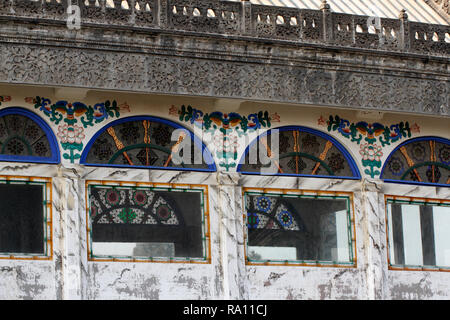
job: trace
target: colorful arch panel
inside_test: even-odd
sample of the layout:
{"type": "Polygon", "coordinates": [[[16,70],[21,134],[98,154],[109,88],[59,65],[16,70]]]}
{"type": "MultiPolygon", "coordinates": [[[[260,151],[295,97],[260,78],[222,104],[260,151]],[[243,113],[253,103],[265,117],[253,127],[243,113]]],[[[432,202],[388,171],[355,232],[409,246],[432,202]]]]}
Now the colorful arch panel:
{"type": "Polygon", "coordinates": [[[23,108],[17,107],[11,107],[0,110],[0,161],[23,162],[44,163],[55,164],[60,162],[60,154],[57,141],[53,132],[47,123],[34,113],[23,108]]]}
{"type": "Polygon", "coordinates": [[[361,175],[355,162],[346,149],[334,138],[320,131],[305,127],[299,126],[287,126],[271,129],[264,133],[254,140],[247,148],[241,160],[237,170],[245,174],[261,174],[261,169],[268,166],[261,163],[259,156],[256,163],[251,163],[249,155],[251,151],[257,154],[257,146],[259,145],[266,149],[264,151],[269,156],[275,151],[271,149],[271,137],[273,130],[279,130],[279,157],[275,162],[277,169],[276,175],[299,176],[307,176],[333,178],[356,179],[360,179],[361,175]]]}
{"type": "Polygon", "coordinates": [[[382,169],[381,177],[384,181],[389,182],[417,184],[441,186],[450,186],[450,140],[444,138],[434,137],[420,137],[413,139],[407,140],[394,149],[387,159],[382,169]]]}
{"type": "MultiPolygon", "coordinates": [[[[200,171],[214,172],[216,168],[212,155],[203,143],[189,130],[175,122],[151,116],[135,116],[116,120],[99,130],[89,142],[84,150],[80,160],[81,164],[96,166],[124,167],[200,171]],[[186,142],[186,138],[190,139],[191,145],[189,161],[175,161],[173,154],[179,154],[182,143],[186,142]],[[172,140],[172,135],[176,129],[182,129],[182,134],[175,133],[177,139],[172,140]]],[[[184,148],[179,156],[183,156],[184,148]]]]}

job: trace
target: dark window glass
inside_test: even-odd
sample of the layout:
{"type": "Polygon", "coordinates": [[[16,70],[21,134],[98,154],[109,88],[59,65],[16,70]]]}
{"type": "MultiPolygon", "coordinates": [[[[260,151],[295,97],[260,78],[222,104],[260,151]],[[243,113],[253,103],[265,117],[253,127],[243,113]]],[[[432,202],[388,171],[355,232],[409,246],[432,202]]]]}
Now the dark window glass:
{"type": "Polygon", "coordinates": [[[162,190],[157,188],[147,187],[119,187],[90,185],[89,190],[90,218],[91,226],[91,258],[108,256],[119,257],[170,258],[206,258],[206,253],[204,225],[203,190],[181,189],[162,190]]]}
{"type": "Polygon", "coordinates": [[[353,262],[351,229],[350,224],[350,205],[348,197],[325,197],[319,196],[315,197],[298,195],[287,195],[246,193],[247,229],[248,229],[247,258],[250,262],[280,261],[299,262],[318,261],[322,262],[349,263],[353,262]]]}
{"type": "Polygon", "coordinates": [[[0,183],[0,253],[23,254],[44,254],[45,250],[44,227],[44,185],[32,184],[10,184],[0,183]]]}
{"type": "Polygon", "coordinates": [[[387,201],[389,250],[390,264],[401,266],[421,266],[450,268],[450,201],[446,201],[441,203],[437,203],[409,200],[400,200],[388,199],[387,201]]]}

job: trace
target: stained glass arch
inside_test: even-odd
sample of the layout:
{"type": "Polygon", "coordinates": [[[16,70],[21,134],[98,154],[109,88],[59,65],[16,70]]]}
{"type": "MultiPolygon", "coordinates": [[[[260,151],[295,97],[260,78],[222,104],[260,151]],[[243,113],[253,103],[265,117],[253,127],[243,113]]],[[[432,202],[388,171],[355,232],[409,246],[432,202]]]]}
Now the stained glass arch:
{"type": "Polygon", "coordinates": [[[257,163],[251,164],[249,160],[249,155],[251,150],[257,154],[257,145],[265,146],[268,156],[271,152],[271,135],[274,129],[279,131],[279,160],[275,163],[278,169],[275,175],[298,176],[305,176],[329,178],[360,179],[361,175],[355,162],[347,150],[334,138],[320,131],[301,126],[288,126],[271,129],[262,134],[249,144],[242,157],[237,170],[244,174],[261,174],[261,170],[264,166],[258,157],[257,163]],[[259,141],[264,142],[259,145],[259,141]]]}
{"type": "Polygon", "coordinates": [[[427,136],[411,139],[404,142],[395,148],[390,154],[384,164],[380,178],[387,182],[444,186],[448,187],[450,184],[450,140],[444,138],[427,136]]]}
{"type": "Polygon", "coordinates": [[[92,137],[81,156],[80,163],[93,166],[124,167],[179,170],[214,172],[216,168],[212,155],[202,141],[186,128],[172,121],[152,116],[133,116],[114,121],[105,126],[92,137]],[[191,142],[190,163],[176,164],[172,155],[172,151],[176,151],[187,136],[191,142]],[[172,140],[172,135],[176,129],[181,129],[183,133],[178,135],[178,139],[172,140]]]}
{"type": "Polygon", "coordinates": [[[48,124],[37,115],[30,111],[19,107],[11,107],[0,110],[0,161],[26,162],[55,164],[60,162],[60,154],[57,141],[55,136],[48,124]]]}

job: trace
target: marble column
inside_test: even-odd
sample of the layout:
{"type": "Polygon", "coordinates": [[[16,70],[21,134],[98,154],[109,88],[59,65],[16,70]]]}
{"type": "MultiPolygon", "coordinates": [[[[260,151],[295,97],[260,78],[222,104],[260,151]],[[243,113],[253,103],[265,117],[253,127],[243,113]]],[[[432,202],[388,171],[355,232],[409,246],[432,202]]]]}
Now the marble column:
{"type": "Polygon", "coordinates": [[[220,222],[219,226],[220,242],[221,261],[223,272],[223,299],[248,299],[246,292],[244,252],[244,240],[243,229],[244,227],[242,205],[242,195],[241,188],[238,186],[240,175],[239,173],[231,173],[217,172],[217,179],[219,216],[220,222]]]}
{"type": "Polygon", "coordinates": [[[54,194],[54,209],[59,217],[59,228],[60,232],[54,240],[58,242],[59,254],[56,258],[60,264],[60,299],[71,300],[77,300],[82,298],[81,291],[81,246],[80,235],[82,231],[80,227],[80,214],[86,210],[80,205],[79,195],[84,194],[80,187],[81,181],[76,171],[60,167],[57,177],[53,178],[54,194]]]}
{"type": "Polygon", "coordinates": [[[367,299],[372,300],[377,300],[382,299],[385,295],[385,285],[387,277],[386,240],[386,228],[384,204],[384,198],[380,188],[381,181],[373,179],[364,179],[362,185],[362,209],[366,219],[365,228],[365,263],[367,287],[367,299]]]}

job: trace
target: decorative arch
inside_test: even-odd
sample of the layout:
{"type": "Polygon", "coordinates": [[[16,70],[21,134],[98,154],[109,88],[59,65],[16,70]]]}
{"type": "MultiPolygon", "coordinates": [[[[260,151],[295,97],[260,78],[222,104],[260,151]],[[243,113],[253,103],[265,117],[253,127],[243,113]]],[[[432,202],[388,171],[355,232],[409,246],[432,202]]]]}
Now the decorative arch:
{"type": "Polygon", "coordinates": [[[450,140],[444,138],[428,136],[429,137],[421,137],[408,140],[396,147],[390,154],[384,164],[380,178],[387,182],[418,184],[442,186],[450,186],[450,140]]]}
{"type": "Polygon", "coordinates": [[[85,148],[81,156],[80,163],[86,165],[116,167],[129,167],[161,169],[200,171],[213,172],[216,168],[212,155],[205,145],[188,129],[172,121],[152,116],[134,116],[116,120],[105,126],[94,135],[85,148]],[[188,135],[191,141],[191,164],[174,164],[172,156],[172,150],[176,150],[188,135]],[[172,132],[177,129],[183,129],[187,136],[179,136],[177,141],[171,141],[172,132]],[[201,151],[201,163],[195,163],[194,154],[199,157],[201,151]]]}
{"type": "Polygon", "coordinates": [[[256,164],[249,164],[249,153],[251,148],[256,148],[251,151],[257,152],[257,142],[261,140],[261,145],[265,147],[269,155],[271,153],[270,146],[270,136],[274,130],[279,130],[279,162],[276,164],[278,168],[277,175],[298,176],[306,176],[330,178],[360,179],[361,175],[355,162],[347,150],[334,138],[320,131],[301,126],[286,126],[269,130],[259,136],[253,141],[247,147],[238,167],[237,171],[247,174],[260,174],[262,168],[264,167],[259,158],[256,164]]]}
{"type": "Polygon", "coordinates": [[[60,153],[57,141],[55,136],[49,125],[37,115],[32,112],[20,107],[11,107],[0,110],[0,161],[46,163],[55,164],[60,162],[60,153]]]}

